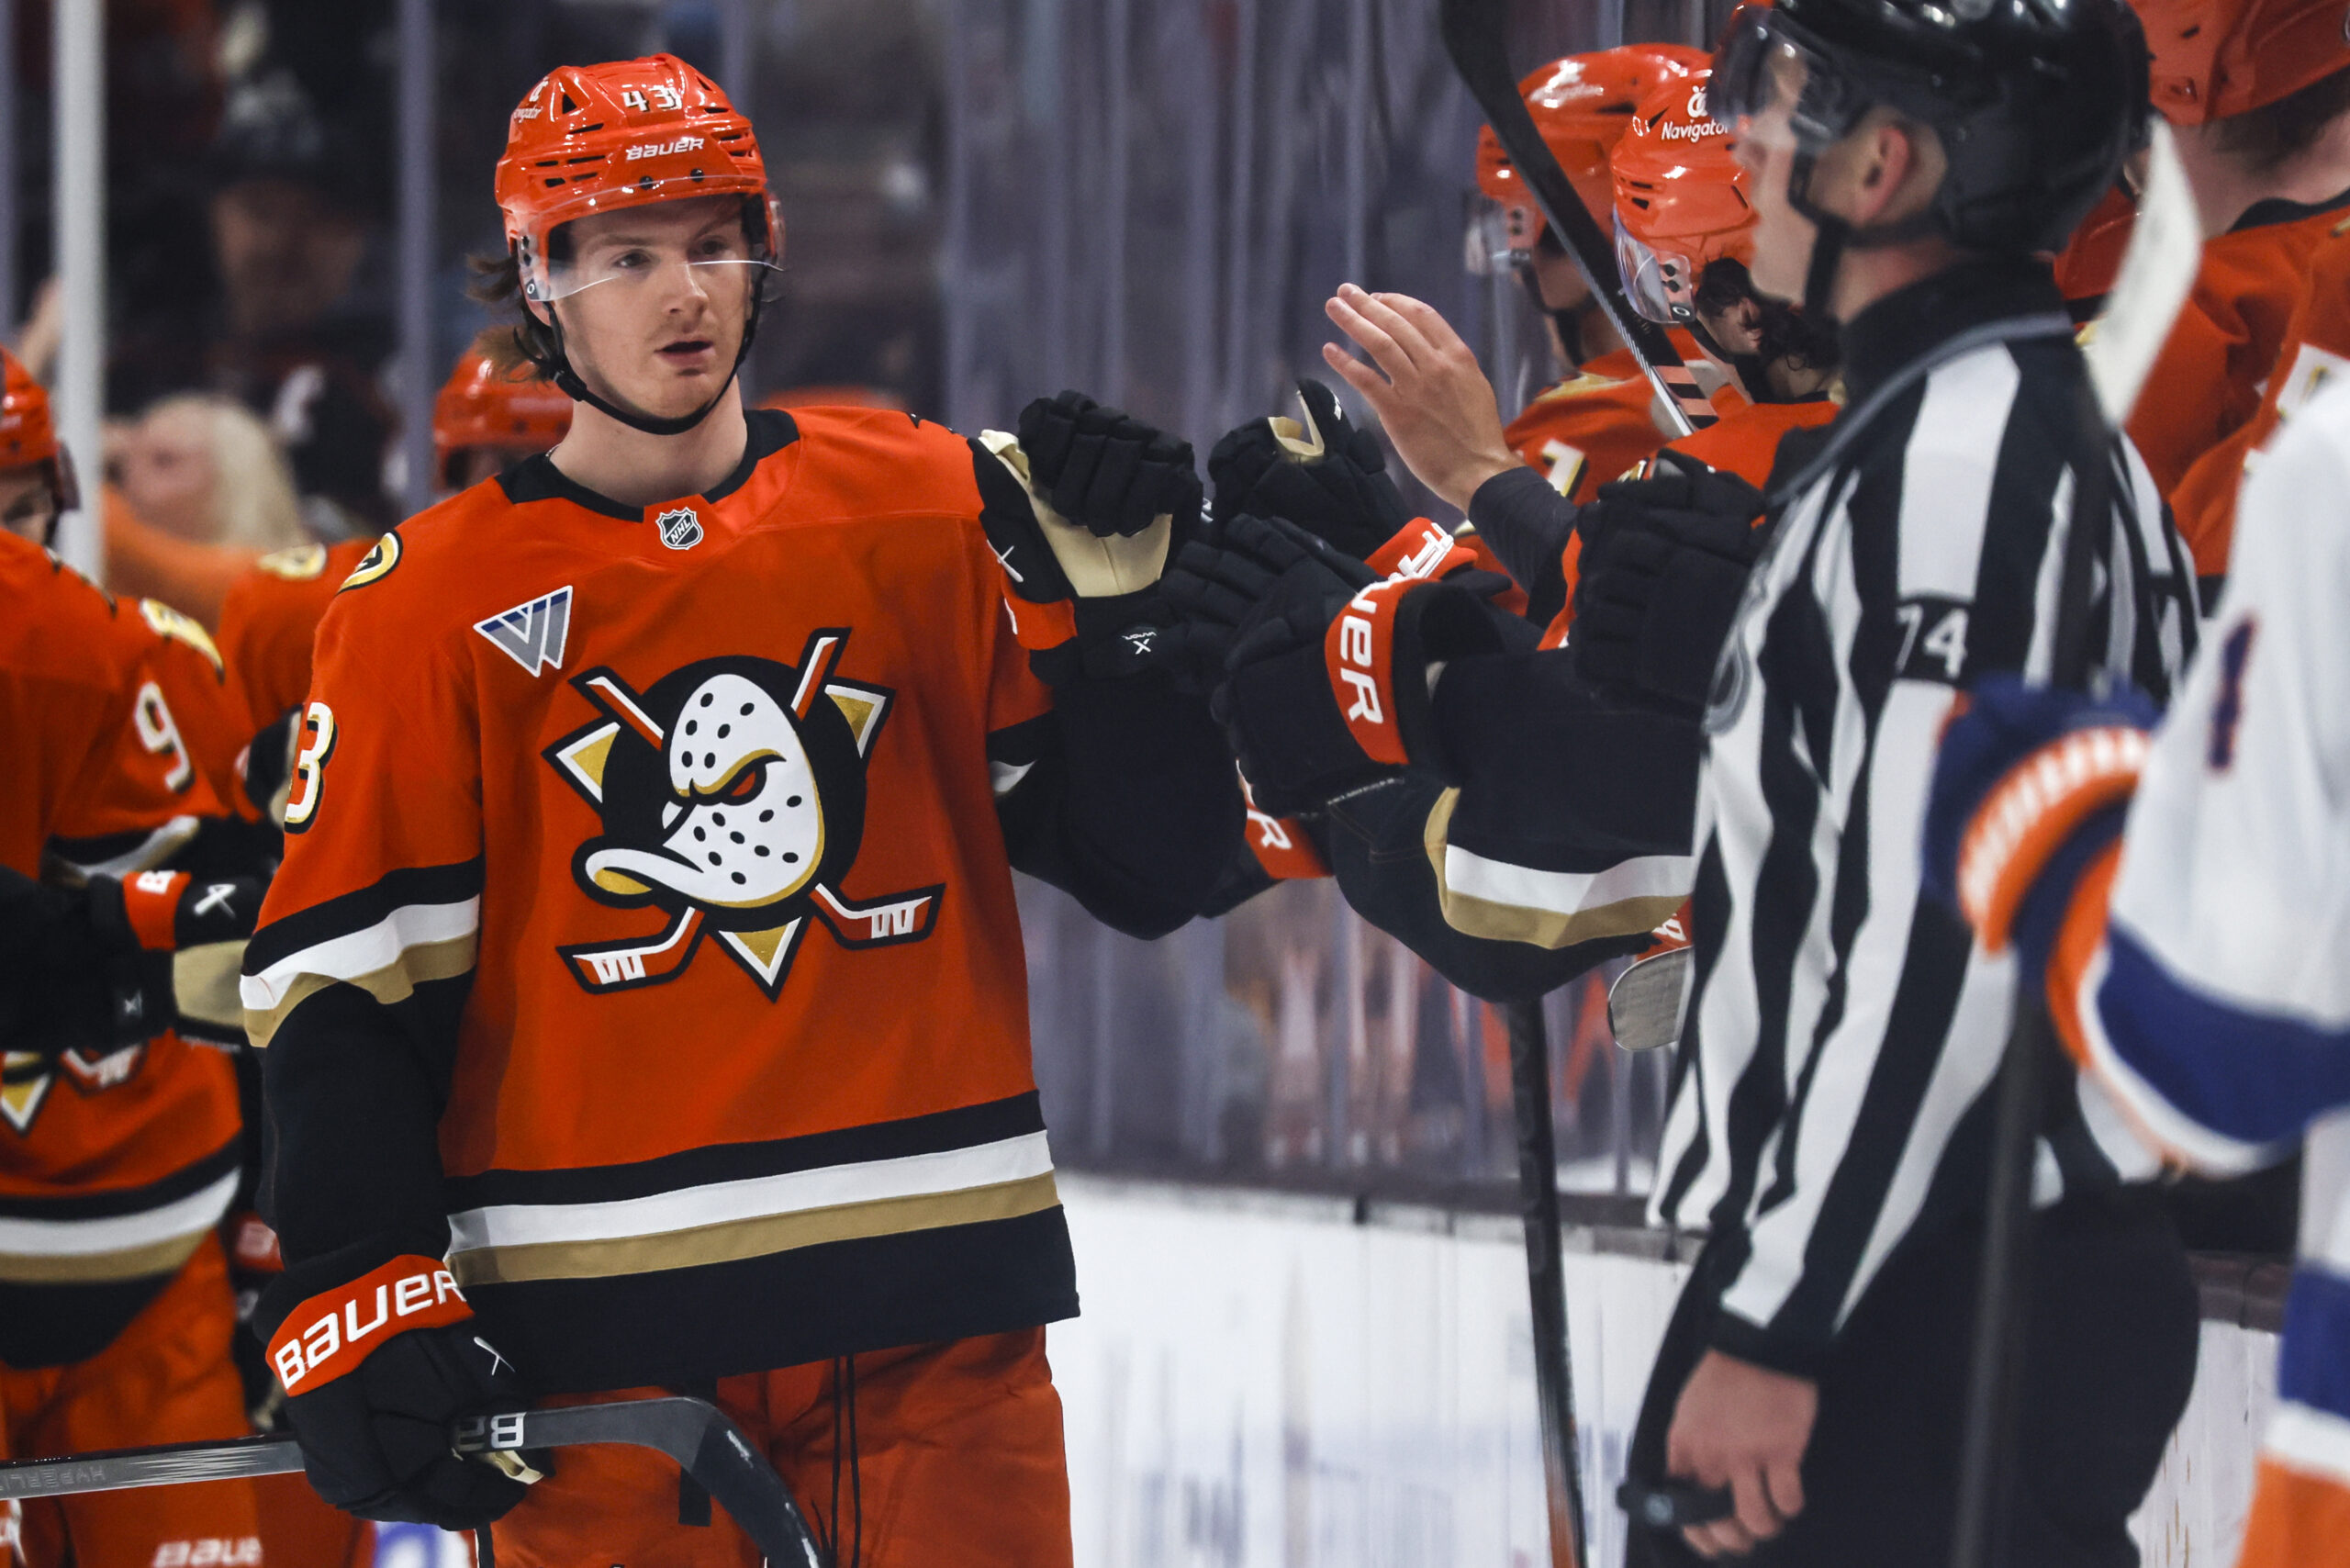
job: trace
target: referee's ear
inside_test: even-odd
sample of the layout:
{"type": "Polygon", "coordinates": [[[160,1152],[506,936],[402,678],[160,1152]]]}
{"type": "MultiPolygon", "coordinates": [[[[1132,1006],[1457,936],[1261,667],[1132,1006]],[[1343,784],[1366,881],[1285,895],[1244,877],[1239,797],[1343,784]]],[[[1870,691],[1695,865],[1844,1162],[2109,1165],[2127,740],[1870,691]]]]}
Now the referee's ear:
{"type": "Polygon", "coordinates": [[[1852,131],[1821,155],[1814,179],[1812,199],[1844,217],[1854,229],[1863,230],[1897,223],[1927,209],[1942,183],[1948,163],[1935,130],[1880,105],[1866,113],[1852,131]]]}

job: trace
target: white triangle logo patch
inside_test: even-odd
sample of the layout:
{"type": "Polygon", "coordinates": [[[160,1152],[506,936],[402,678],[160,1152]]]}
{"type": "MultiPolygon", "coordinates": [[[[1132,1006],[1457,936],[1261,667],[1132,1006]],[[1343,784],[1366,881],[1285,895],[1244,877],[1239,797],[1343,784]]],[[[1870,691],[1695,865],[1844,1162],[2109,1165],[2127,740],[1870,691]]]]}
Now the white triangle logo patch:
{"type": "Polygon", "coordinates": [[[566,642],[573,588],[569,585],[476,623],[474,629],[532,676],[562,666],[566,642]]]}

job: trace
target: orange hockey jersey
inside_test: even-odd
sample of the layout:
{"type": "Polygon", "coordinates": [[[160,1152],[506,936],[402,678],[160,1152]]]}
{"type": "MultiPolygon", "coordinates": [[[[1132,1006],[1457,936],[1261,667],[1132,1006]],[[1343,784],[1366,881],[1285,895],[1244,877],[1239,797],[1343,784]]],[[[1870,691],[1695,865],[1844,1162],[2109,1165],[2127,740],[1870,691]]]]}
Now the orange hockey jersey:
{"type": "Polygon", "coordinates": [[[306,699],[311,675],[313,641],[319,624],[341,584],[374,547],[374,540],[350,540],[330,546],[313,544],[266,555],[229,587],[222,601],[218,641],[221,653],[245,699],[249,736],[272,724],[306,699]]]}
{"type": "MultiPolygon", "coordinates": [[[[2169,498],[2195,463],[2253,419],[2285,342],[2288,320],[2305,291],[2310,257],[2350,207],[2350,192],[2318,207],[2276,200],[2256,203],[2231,230],[2207,241],[2194,288],[2149,376],[2147,395],[2140,398],[2127,426],[2161,492],[2169,498]]],[[[2223,569],[2182,526],[2203,576],[2223,569]]]]}
{"type": "MultiPolygon", "coordinates": [[[[408,1251],[445,1255],[490,1337],[536,1388],[588,1390],[724,1375],[857,1350],[1028,1327],[1075,1312],[1072,1266],[1029,1061],[1024,956],[1007,854],[1020,800],[1048,767],[1036,738],[1061,718],[1013,639],[963,438],[896,411],[755,411],[744,465],[712,493],[635,510],[580,489],[542,457],[431,509],[384,538],[326,613],[286,815],[287,855],[245,960],[248,1029],[265,1046],[289,1302],[408,1251]]],[[[1236,790],[1204,868],[1238,851],[1236,790]]],[[[1230,787],[1228,755],[1203,760],[1211,789],[1230,787]]]]}
{"type": "Polygon", "coordinates": [[[2237,499],[2242,482],[2279,428],[2328,379],[2350,365],[2350,217],[2337,217],[2325,237],[2310,253],[2304,291],[2283,334],[2284,345],[2254,417],[2195,463],[2170,496],[2175,523],[2196,559],[2199,575],[2209,577],[2225,575],[2232,549],[2237,499]]]}
{"type": "MultiPolygon", "coordinates": [[[[1560,492],[1578,501],[1588,500],[1600,485],[1617,477],[1664,444],[1668,432],[1655,420],[1655,392],[1630,350],[1619,349],[1588,362],[1579,374],[1539,394],[1505,430],[1505,439],[1521,460],[1544,474],[1560,492]]],[[[1726,386],[1712,395],[1718,414],[1746,401],[1735,389],[1726,386]]],[[[1674,340],[1684,358],[1695,364],[1701,356],[1694,342],[1676,330],[1674,340]]]]}
{"type": "MultiPolygon", "coordinates": [[[[111,599],[38,545],[0,532],[0,863],[18,872],[135,874],[177,851],[220,808],[196,744],[198,705],[218,677],[162,608],[111,599]]],[[[239,1178],[239,1122],[234,1078],[227,1057],[169,1035],[110,1054],[8,1052],[0,1094],[0,1284],[108,1284],[165,1277],[188,1257],[227,1208],[239,1178]]]]}

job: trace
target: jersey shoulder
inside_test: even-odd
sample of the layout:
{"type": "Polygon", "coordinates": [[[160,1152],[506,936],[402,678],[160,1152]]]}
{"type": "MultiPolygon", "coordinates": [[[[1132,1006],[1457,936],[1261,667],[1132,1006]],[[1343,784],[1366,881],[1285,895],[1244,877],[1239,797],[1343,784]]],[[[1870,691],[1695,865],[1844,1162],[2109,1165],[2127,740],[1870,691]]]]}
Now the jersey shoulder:
{"type": "Polygon", "coordinates": [[[797,430],[798,467],[786,503],[795,520],[816,521],[827,516],[924,515],[977,518],[980,507],[972,451],[965,437],[946,426],[897,410],[848,407],[810,407],[789,410],[797,430]]]}
{"type": "Polygon", "coordinates": [[[513,516],[520,510],[493,477],[418,513],[368,545],[327,597],[319,622],[322,638],[330,627],[338,638],[358,638],[370,645],[415,649],[433,644],[466,623],[461,618],[468,607],[495,599],[510,581],[526,580],[513,561],[512,543],[523,535],[513,516]]]}
{"type": "Polygon", "coordinates": [[[141,628],[135,616],[125,618],[126,604],[103,591],[46,548],[0,530],[0,599],[8,608],[0,620],[0,668],[17,675],[107,689],[115,688],[137,661],[141,628]]]}

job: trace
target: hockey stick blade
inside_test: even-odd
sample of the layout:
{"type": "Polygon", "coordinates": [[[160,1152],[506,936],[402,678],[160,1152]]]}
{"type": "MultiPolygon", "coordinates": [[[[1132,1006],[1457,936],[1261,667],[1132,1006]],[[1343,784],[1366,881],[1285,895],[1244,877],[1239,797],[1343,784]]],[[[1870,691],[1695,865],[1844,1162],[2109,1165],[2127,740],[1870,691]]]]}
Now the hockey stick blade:
{"type": "MultiPolygon", "coordinates": [[[[757,1544],[771,1568],[822,1568],[822,1561],[803,1517],[779,1477],[727,1416],[700,1399],[674,1396],[508,1413],[463,1422],[450,1433],[453,1451],[486,1454],[611,1443],[655,1449],[677,1462],[757,1544]]],[[[188,1443],[0,1462],[0,1500],[41,1497],[298,1473],[304,1468],[299,1446],[292,1438],[258,1436],[209,1443],[188,1443]]]]}
{"type": "Polygon", "coordinates": [[[2188,297],[2199,267],[2202,247],[2199,215],[2167,124],[2156,116],[2152,129],[2146,183],[2121,267],[2085,353],[2101,409],[2116,427],[2125,424],[2188,297]]]}
{"type": "Polygon", "coordinates": [[[1716,422],[1712,408],[1663,328],[1635,311],[1626,295],[1616,262],[1615,250],[1537,129],[1506,58],[1506,28],[1510,0],[1440,0],[1439,34],[1456,69],[1539,207],[1592,289],[1606,316],[1641,364],[1681,436],[1716,422]]]}
{"type": "Polygon", "coordinates": [[[1670,1047],[1679,1039],[1693,950],[1684,946],[1641,958],[1626,969],[1608,989],[1607,1008],[1611,1030],[1620,1049],[1637,1052],[1670,1047]]]}

